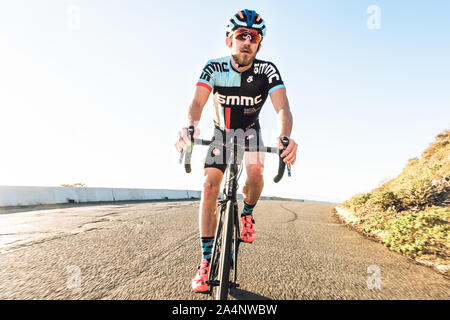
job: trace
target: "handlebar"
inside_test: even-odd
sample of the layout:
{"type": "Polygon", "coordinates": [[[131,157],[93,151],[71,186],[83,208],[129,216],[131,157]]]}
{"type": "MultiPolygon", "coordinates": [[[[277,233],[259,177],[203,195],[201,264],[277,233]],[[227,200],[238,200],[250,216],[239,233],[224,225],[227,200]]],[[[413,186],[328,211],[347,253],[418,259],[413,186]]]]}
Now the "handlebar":
{"type": "MultiPolygon", "coordinates": [[[[250,150],[250,146],[242,146],[245,151],[254,151],[269,153],[277,153],[279,156],[279,160],[278,173],[273,179],[274,182],[277,183],[282,179],[286,166],[286,164],[281,156],[281,155],[286,149],[289,143],[289,137],[282,137],[281,141],[284,147],[282,150],[277,147],[273,147],[257,146],[255,151],[255,147],[250,150]]],[[[185,152],[181,153],[180,156],[179,163],[181,164],[184,155],[185,162],[184,165],[186,173],[191,173],[191,158],[194,145],[200,145],[207,146],[213,143],[214,140],[195,139],[193,138],[194,132],[194,127],[190,126],[188,129],[188,134],[190,138],[190,143],[187,148],[185,152]]],[[[290,164],[287,164],[288,176],[291,177],[291,168],[290,164]]]]}

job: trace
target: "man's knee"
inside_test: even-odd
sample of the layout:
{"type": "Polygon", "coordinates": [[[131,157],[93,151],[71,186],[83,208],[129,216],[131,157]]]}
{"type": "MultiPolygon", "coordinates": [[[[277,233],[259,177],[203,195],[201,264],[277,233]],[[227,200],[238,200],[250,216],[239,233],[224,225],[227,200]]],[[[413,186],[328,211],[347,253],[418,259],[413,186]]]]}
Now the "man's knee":
{"type": "Polygon", "coordinates": [[[263,164],[253,164],[255,165],[248,166],[247,169],[247,178],[252,181],[258,182],[263,180],[263,176],[264,166],[263,164]]]}
{"type": "Polygon", "coordinates": [[[214,183],[209,181],[205,181],[203,185],[203,193],[206,195],[218,193],[218,192],[220,189],[220,183],[214,183]]]}
{"type": "Polygon", "coordinates": [[[220,191],[220,187],[223,174],[222,173],[212,172],[214,173],[209,172],[205,173],[206,177],[203,186],[203,197],[209,198],[210,197],[217,197],[220,191]]]}

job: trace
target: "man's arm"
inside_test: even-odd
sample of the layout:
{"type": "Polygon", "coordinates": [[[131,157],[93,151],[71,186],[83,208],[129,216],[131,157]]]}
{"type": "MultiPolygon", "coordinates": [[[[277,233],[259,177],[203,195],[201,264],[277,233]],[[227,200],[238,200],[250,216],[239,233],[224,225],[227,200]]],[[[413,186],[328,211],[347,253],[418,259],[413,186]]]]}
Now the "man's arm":
{"type": "Polygon", "coordinates": [[[278,116],[280,124],[280,136],[287,136],[289,137],[292,131],[293,121],[285,88],[281,88],[271,93],[270,97],[273,105],[278,116]]]}
{"type": "MultiPolygon", "coordinates": [[[[292,130],[293,124],[293,119],[288,100],[285,88],[281,88],[272,92],[270,95],[271,100],[278,117],[280,125],[280,133],[279,138],[285,136],[290,137],[292,130]]],[[[286,158],[284,159],[285,163],[294,164],[296,159],[296,154],[298,146],[296,142],[291,138],[290,138],[288,146],[281,156],[286,158]]],[[[281,150],[283,147],[281,141],[278,139],[279,145],[281,150]]]]}
{"type": "MultiPolygon", "coordinates": [[[[200,120],[203,109],[209,97],[210,91],[208,88],[201,86],[196,86],[194,96],[190,105],[188,108],[187,112],[188,126],[192,126],[196,127],[200,120]]],[[[178,139],[175,145],[178,152],[182,152],[185,145],[189,144],[189,140],[187,127],[183,127],[178,133],[178,139]]],[[[199,136],[200,132],[198,128],[196,128],[194,132],[194,138],[197,138],[199,136]]]]}
{"type": "Polygon", "coordinates": [[[195,127],[198,122],[199,122],[201,117],[202,111],[209,97],[210,91],[209,89],[202,86],[196,86],[196,87],[193,99],[188,109],[188,124],[189,126],[194,125],[195,127]]]}

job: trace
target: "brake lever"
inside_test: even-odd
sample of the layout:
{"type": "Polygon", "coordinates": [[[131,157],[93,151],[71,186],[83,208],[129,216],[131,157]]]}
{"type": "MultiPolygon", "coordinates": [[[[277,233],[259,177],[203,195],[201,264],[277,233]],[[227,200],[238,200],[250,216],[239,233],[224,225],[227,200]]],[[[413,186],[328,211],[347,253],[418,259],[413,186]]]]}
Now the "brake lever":
{"type": "MultiPolygon", "coordinates": [[[[282,152],[284,152],[289,144],[289,138],[287,136],[283,136],[281,139],[281,141],[284,147],[282,152]]],[[[287,169],[288,177],[291,177],[291,166],[288,162],[287,164],[287,169]]]]}

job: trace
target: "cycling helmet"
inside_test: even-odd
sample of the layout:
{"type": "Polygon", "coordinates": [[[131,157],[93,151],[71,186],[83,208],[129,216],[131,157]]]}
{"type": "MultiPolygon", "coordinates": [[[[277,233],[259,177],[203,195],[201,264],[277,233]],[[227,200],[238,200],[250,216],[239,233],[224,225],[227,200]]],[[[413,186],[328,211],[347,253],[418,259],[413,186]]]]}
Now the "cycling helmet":
{"type": "Polygon", "coordinates": [[[226,26],[226,35],[228,38],[229,34],[239,27],[244,27],[251,28],[256,30],[264,37],[266,33],[266,28],[264,20],[261,17],[256,11],[252,10],[245,9],[239,11],[234,15],[230,18],[226,26]]]}

